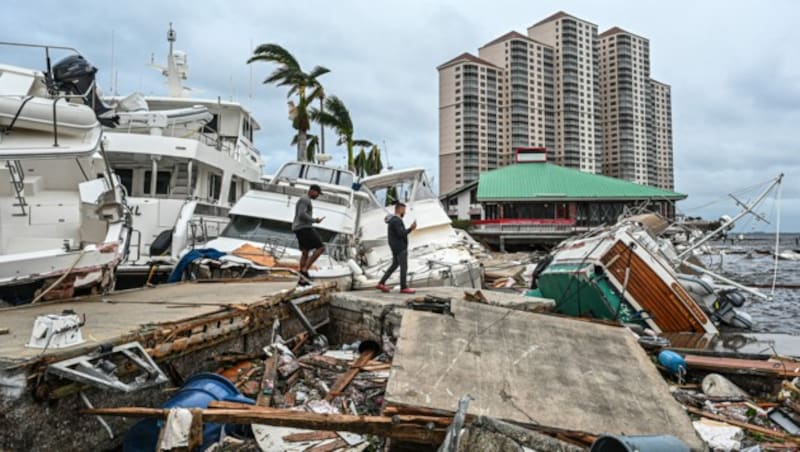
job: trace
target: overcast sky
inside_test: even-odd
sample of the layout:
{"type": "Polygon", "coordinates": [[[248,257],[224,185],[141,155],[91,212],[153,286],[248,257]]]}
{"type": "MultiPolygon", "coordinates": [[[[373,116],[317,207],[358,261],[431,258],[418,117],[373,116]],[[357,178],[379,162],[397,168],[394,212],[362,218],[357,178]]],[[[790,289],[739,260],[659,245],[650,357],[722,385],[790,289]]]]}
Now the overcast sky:
{"type": "MultiPolygon", "coordinates": [[[[295,154],[289,143],[294,133],[287,118],[285,90],[260,83],[273,67],[264,63],[253,64],[252,98],[249,67],[245,64],[252,44],[277,43],[292,51],[306,70],[320,64],[333,70],[322,78],[328,93],[340,96],[352,112],[357,137],[385,145],[391,166],[398,167],[422,165],[437,175],[437,65],[463,52],[477,53],[477,48],[511,29],[524,33],[532,23],[561,10],[597,24],[601,32],[615,25],[650,39],[652,77],[672,86],[676,190],[690,195],[680,206],[689,214],[711,217],[736,211],[727,194],[761,183],[784,171],[782,230],[800,231],[800,142],[800,64],[796,59],[800,33],[800,4],[792,1],[671,1],[567,1],[350,1],[143,1],[131,2],[70,1],[5,2],[0,17],[0,40],[76,46],[99,69],[99,83],[107,92],[111,85],[111,37],[113,32],[120,95],[138,91],[148,94],[165,94],[161,75],[146,66],[153,53],[157,62],[165,62],[167,47],[165,37],[169,22],[173,22],[178,37],[177,48],[188,52],[190,67],[188,83],[199,97],[233,98],[249,106],[263,127],[256,140],[270,172],[295,154]],[[694,209],[722,198],[722,202],[694,209]]],[[[1,63],[43,66],[32,55],[12,55],[3,49],[1,63]]],[[[770,230],[775,226],[743,224],[744,230],[770,230]]],[[[760,210],[775,217],[773,203],[766,203],[760,210]]],[[[343,150],[331,150],[337,157],[334,162],[343,163],[343,150]]]]}

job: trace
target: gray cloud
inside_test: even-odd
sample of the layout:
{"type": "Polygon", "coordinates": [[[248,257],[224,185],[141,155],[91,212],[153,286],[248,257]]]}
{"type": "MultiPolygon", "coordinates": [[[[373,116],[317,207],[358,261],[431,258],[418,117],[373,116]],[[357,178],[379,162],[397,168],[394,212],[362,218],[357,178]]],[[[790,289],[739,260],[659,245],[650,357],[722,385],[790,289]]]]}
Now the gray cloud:
{"type": "MultiPolygon", "coordinates": [[[[177,48],[189,53],[190,73],[188,84],[202,97],[235,98],[251,108],[263,127],[256,139],[270,171],[295,154],[289,143],[294,133],[287,119],[285,91],[259,83],[272,69],[268,64],[253,64],[253,97],[249,97],[250,68],[245,64],[252,43],[275,42],[289,48],[306,68],[321,64],[333,70],[323,80],[329,93],[341,96],[352,112],[358,136],[387,144],[393,166],[423,166],[436,175],[438,144],[437,65],[464,51],[476,52],[479,46],[510,30],[523,31],[534,22],[561,9],[598,24],[601,31],[616,25],[651,39],[651,76],[672,85],[677,190],[691,195],[681,206],[697,206],[785,171],[784,228],[799,230],[800,168],[797,127],[800,114],[800,63],[795,57],[800,35],[800,6],[789,0],[772,1],[767,5],[746,1],[671,2],[573,1],[567,5],[555,1],[519,2],[504,0],[488,3],[475,0],[430,2],[420,0],[369,2],[365,0],[288,2],[204,2],[144,0],[139,2],[49,1],[4,5],[0,40],[75,45],[100,69],[100,83],[107,91],[111,78],[111,35],[113,30],[120,92],[164,93],[160,74],[146,66],[153,52],[157,62],[165,61],[167,24],[174,21],[178,36],[177,48]]],[[[689,213],[714,216],[735,210],[731,201],[689,213]]],[[[3,52],[3,62],[40,66],[40,59],[3,52]]],[[[342,164],[343,149],[329,149],[342,164]]],[[[329,145],[335,141],[329,131],[326,138],[329,145]]]]}

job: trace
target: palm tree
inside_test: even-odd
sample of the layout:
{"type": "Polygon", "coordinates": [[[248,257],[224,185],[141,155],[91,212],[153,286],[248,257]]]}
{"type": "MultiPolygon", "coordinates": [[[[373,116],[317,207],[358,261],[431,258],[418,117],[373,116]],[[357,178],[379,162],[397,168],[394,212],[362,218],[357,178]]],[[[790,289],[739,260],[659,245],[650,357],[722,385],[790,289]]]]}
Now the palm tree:
{"type": "Polygon", "coordinates": [[[263,44],[254,49],[254,55],[248,60],[248,64],[257,61],[266,61],[280,65],[265,79],[263,83],[290,87],[286,97],[297,95],[297,104],[289,100],[289,117],[292,122],[292,126],[297,130],[298,139],[292,144],[297,144],[297,159],[302,161],[308,158],[306,148],[307,142],[306,135],[310,127],[309,108],[313,100],[324,98],[324,92],[317,78],[331,71],[323,66],[316,66],[308,73],[302,71],[301,66],[291,53],[279,45],[275,44],[263,44]]]}
{"type": "Polygon", "coordinates": [[[311,114],[311,118],[322,125],[330,127],[337,133],[338,137],[337,145],[345,145],[347,149],[347,155],[348,167],[351,171],[355,169],[353,151],[355,147],[369,147],[373,145],[369,140],[357,139],[354,138],[354,127],[348,110],[340,99],[335,96],[326,97],[325,104],[325,110],[312,109],[311,114]]]}

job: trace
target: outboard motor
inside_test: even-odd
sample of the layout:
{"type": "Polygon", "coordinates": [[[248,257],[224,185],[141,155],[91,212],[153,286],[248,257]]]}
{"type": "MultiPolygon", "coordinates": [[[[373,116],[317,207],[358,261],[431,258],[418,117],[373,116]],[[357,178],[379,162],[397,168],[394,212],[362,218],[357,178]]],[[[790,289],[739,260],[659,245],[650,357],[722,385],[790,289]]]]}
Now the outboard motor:
{"type": "Polygon", "coordinates": [[[718,292],[718,297],[714,304],[714,313],[711,315],[724,323],[737,328],[751,329],[753,324],[751,316],[747,313],[738,309],[744,305],[745,299],[744,295],[738,289],[729,289],[718,292]]]}
{"type": "Polygon", "coordinates": [[[53,84],[55,89],[69,94],[82,96],[86,104],[92,108],[101,124],[108,127],[115,127],[119,119],[114,115],[114,111],[103,103],[98,94],[94,76],[98,70],[81,55],[76,54],[65,57],[54,65],[52,69],[53,84]]]}

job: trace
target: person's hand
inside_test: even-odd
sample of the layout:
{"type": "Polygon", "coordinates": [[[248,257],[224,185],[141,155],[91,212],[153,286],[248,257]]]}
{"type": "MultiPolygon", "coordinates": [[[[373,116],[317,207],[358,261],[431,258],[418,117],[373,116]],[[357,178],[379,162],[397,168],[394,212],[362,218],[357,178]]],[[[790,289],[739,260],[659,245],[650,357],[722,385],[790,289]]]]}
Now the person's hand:
{"type": "Polygon", "coordinates": [[[417,221],[415,220],[412,224],[410,228],[412,231],[416,229],[417,227],[417,221]]]}
{"type": "Polygon", "coordinates": [[[315,223],[320,223],[326,218],[324,217],[319,217],[319,218],[314,219],[315,223]]]}

